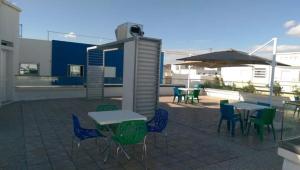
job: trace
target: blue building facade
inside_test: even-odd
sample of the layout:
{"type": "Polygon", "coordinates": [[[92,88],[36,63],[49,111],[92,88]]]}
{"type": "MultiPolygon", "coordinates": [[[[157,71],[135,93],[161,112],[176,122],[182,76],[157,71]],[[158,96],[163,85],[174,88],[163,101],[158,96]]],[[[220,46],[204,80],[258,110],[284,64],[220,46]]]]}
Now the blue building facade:
{"type": "MultiPolygon", "coordinates": [[[[89,44],[77,43],[61,41],[53,40],[52,43],[52,76],[56,77],[59,79],[52,84],[56,85],[83,85],[86,81],[86,75],[87,55],[86,48],[94,45],[89,44]],[[80,71],[82,75],[74,76],[69,71],[80,71]],[[75,66],[74,69],[76,70],[72,70],[71,66],[75,66]]],[[[111,51],[107,51],[105,54],[105,66],[115,69],[115,77],[105,77],[105,84],[123,84],[123,62],[124,50],[122,49],[111,51]]],[[[164,56],[162,52],[160,63],[160,81],[162,84],[163,76],[163,66],[164,56]]],[[[99,55],[103,55],[102,54],[101,50],[99,55]]]]}

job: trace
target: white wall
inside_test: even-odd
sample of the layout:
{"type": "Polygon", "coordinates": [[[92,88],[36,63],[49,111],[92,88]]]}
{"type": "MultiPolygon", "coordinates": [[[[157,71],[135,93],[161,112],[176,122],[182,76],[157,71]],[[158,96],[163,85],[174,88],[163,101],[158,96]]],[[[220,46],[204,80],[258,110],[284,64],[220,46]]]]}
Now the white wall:
{"type": "Polygon", "coordinates": [[[252,81],[252,67],[225,67],[221,68],[221,75],[224,81],[237,81],[237,80],[245,82],[250,81],[252,81]]]}
{"type": "MultiPolygon", "coordinates": [[[[40,76],[51,76],[51,64],[52,48],[51,41],[42,40],[30,39],[20,39],[20,59],[19,64],[23,63],[34,64],[39,64],[39,72],[40,76]]],[[[19,66],[17,69],[19,70],[19,66]]]]}
{"type": "MultiPolygon", "coordinates": [[[[214,89],[206,88],[208,89],[205,89],[207,96],[213,97],[226,99],[230,100],[241,101],[246,101],[256,103],[257,101],[262,102],[269,103],[269,96],[267,95],[263,95],[247,93],[242,93],[244,92],[226,90],[214,89]]],[[[273,96],[272,99],[272,105],[278,107],[283,107],[283,101],[288,101],[291,99],[287,97],[277,96],[273,96]]]]}
{"type": "Polygon", "coordinates": [[[6,1],[0,0],[0,42],[2,42],[2,40],[7,41],[13,43],[13,47],[6,46],[4,45],[0,45],[0,50],[3,51],[2,54],[2,61],[5,65],[2,64],[2,72],[4,70],[5,71],[5,75],[4,80],[0,80],[1,81],[6,81],[5,83],[5,87],[0,85],[0,87],[3,91],[3,87],[6,93],[5,97],[0,97],[0,107],[3,101],[6,101],[13,100],[14,96],[14,92],[13,88],[15,83],[14,78],[15,73],[16,75],[16,70],[12,68],[15,68],[18,62],[18,53],[19,43],[18,39],[19,33],[19,14],[21,10],[17,7],[13,5],[6,1]],[[3,55],[5,52],[5,56],[3,55]]]}
{"type": "MultiPolygon", "coordinates": [[[[79,98],[86,97],[86,89],[82,86],[46,86],[40,87],[17,87],[15,88],[16,94],[16,101],[27,100],[35,100],[46,99],[67,98],[79,98]]],[[[123,87],[121,86],[110,86],[104,88],[104,96],[107,97],[122,97],[123,91],[123,87]]],[[[173,95],[173,87],[169,86],[162,86],[159,91],[161,96],[168,96],[173,95]]]]}
{"type": "Polygon", "coordinates": [[[276,57],[276,59],[279,63],[280,62],[293,66],[300,66],[300,52],[292,52],[290,53],[278,53],[276,57]]]}
{"type": "Polygon", "coordinates": [[[3,40],[14,42],[15,45],[19,34],[19,15],[20,9],[5,1],[2,1],[0,0],[0,39],[3,40]]]}

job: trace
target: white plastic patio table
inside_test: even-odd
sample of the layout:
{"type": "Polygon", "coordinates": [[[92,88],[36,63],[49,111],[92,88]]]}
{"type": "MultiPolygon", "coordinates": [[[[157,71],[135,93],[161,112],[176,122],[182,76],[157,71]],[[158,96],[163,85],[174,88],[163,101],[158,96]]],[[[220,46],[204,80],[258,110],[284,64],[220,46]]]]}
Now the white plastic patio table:
{"type": "Polygon", "coordinates": [[[198,89],[192,88],[178,88],[178,90],[187,91],[191,91],[196,90],[198,89]]]}
{"type": "Polygon", "coordinates": [[[261,110],[262,109],[269,108],[268,106],[264,106],[256,104],[242,102],[238,102],[236,103],[230,103],[230,105],[233,105],[236,109],[250,111],[250,112],[253,111],[261,110]]]}
{"type": "Polygon", "coordinates": [[[178,88],[178,90],[185,91],[186,91],[186,94],[189,94],[190,91],[197,90],[196,88],[178,88]]]}
{"type": "Polygon", "coordinates": [[[245,111],[242,117],[245,121],[246,124],[244,125],[246,126],[245,129],[249,128],[251,127],[248,127],[249,120],[249,116],[255,113],[256,113],[257,110],[266,109],[264,108],[269,108],[268,106],[264,106],[256,104],[249,103],[243,102],[238,102],[236,103],[231,103],[229,104],[233,106],[238,110],[243,110],[245,111]],[[248,115],[245,115],[246,114],[248,115]]]}
{"type": "Polygon", "coordinates": [[[136,120],[147,120],[147,117],[131,111],[121,110],[116,110],[114,111],[109,111],[93,112],[89,112],[88,115],[95,121],[99,124],[101,125],[105,125],[116,124],[121,123],[125,121],[136,120]]]}

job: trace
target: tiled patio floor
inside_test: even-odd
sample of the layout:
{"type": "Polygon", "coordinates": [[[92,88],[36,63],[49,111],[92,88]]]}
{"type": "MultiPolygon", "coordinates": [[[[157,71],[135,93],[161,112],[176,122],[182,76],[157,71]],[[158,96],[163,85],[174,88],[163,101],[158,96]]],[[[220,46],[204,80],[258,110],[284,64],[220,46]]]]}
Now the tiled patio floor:
{"type": "MultiPolygon", "coordinates": [[[[140,148],[129,148],[129,154],[134,158],[128,161],[121,153],[118,159],[112,157],[105,165],[103,162],[103,154],[99,153],[96,148],[94,140],[83,142],[80,149],[76,154],[71,154],[72,125],[71,118],[71,113],[78,113],[83,127],[94,127],[93,121],[87,116],[87,112],[92,111],[101,102],[96,100],[76,99],[58,99],[56,100],[49,100],[18,102],[5,106],[0,109],[0,169],[61,169],[65,170],[70,169],[84,169],[88,170],[95,169],[145,169],[145,164],[141,159],[137,159],[140,148]]],[[[272,138],[272,134],[268,134],[263,143],[259,141],[254,131],[248,136],[243,136],[237,127],[236,137],[231,137],[223,125],[220,135],[216,131],[219,113],[218,108],[218,103],[219,99],[206,97],[202,97],[200,104],[193,105],[187,104],[171,104],[171,97],[160,97],[160,105],[169,111],[170,115],[170,120],[168,128],[169,151],[167,155],[163,138],[158,137],[157,146],[154,146],[153,140],[154,136],[149,136],[148,141],[148,148],[147,167],[150,169],[225,169],[264,169],[268,170],[275,169],[281,169],[282,160],[276,153],[277,149],[277,145],[272,138]]],[[[113,102],[120,106],[121,101],[117,99],[107,99],[109,102],[113,102]]]]}

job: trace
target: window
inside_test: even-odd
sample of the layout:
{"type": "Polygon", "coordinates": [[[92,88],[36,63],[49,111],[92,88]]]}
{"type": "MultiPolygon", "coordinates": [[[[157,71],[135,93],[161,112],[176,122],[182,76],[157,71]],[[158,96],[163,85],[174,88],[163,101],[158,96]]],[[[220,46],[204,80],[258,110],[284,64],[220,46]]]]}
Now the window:
{"type": "Polygon", "coordinates": [[[116,67],[105,67],[104,76],[104,77],[109,78],[115,78],[116,76],[116,67]]]}
{"type": "Polygon", "coordinates": [[[84,66],[82,65],[69,65],[68,76],[71,77],[83,77],[84,75],[84,66]]]}
{"type": "Polygon", "coordinates": [[[20,64],[19,74],[22,75],[37,75],[35,76],[39,75],[39,65],[37,64],[27,64],[24,63],[20,64]]]}
{"type": "Polygon", "coordinates": [[[255,68],[254,71],[254,77],[257,78],[265,78],[266,76],[266,68],[255,68]]]}
{"type": "Polygon", "coordinates": [[[1,45],[5,46],[12,47],[14,46],[13,42],[8,41],[4,40],[1,40],[1,45]]]}

